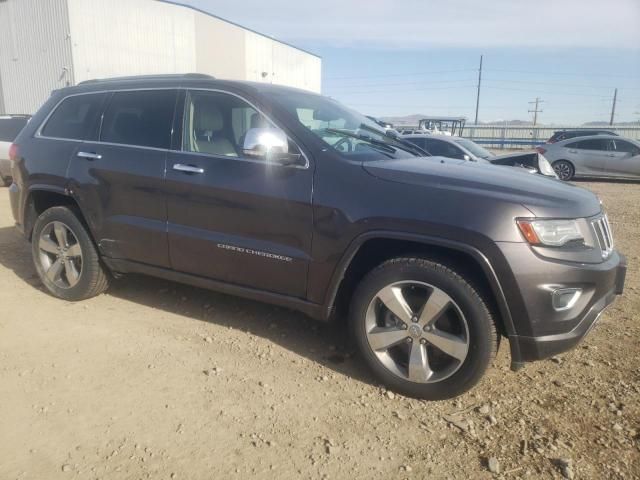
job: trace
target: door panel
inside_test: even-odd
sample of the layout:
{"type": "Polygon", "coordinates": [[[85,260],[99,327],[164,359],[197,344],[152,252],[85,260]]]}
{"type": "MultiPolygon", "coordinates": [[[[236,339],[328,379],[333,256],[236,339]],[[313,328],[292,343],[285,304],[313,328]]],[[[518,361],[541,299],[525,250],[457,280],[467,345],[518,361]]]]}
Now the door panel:
{"type": "Polygon", "coordinates": [[[168,89],[117,92],[113,94],[104,113],[98,141],[90,141],[79,143],[70,163],[69,175],[76,183],[73,188],[80,204],[86,209],[85,213],[101,251],[107,257],[129,260],[166,268],[170,266],[168,252],[166,198],[164,191],[166,159],[171,142],[171,130],[177,95],[177,90],[168,89]]]}
{"type": "Polygon", "coordinates": [[[136,147],[85,143],[78,146],[70,164],[69,175],[76,183],[74,189],[80,205],[85,205],[85,216],[89,221],[101,251],[107,257],[130,260],[163,267],[169,267],[166,225],[166,200],[163,191],[166,151],[136,147]],[[89,159],[77,155],[82,152],[96,155],[101,158],[89,159]]]}
{"type": "Polygon", "coordinates": [[[242,148],[243,139],[248,129],[263,124],[266,119],[236,96],[218,92],[201,92],[187,95],[184,128],[184,152],[169,152],[167,173],[169,252],[173,269],[230,283],[298,297],[306,296],[306,279],[311,246],[312,212],[311,208],[312,172],[311,167],[287,166],[246,158],[242,148]]]}
{"type": "Polygon", "coordinates": [[[604,170],[604,166],[609,154],[608,148],[609,140],[605,139],[589,139],[578,141],[566,147],[567,159],[573,162],[576,169],[576,174],[595,175],[602,175],[604,170]]]}
{"type": "Polygon", "coordinates": [[[640,176],[640,148],[629,142],[621,140],[614,140],[615,151],[611,151],[609,157],[606,162],[605,171],[610,175],[614,176],[633,177],[640,176]]]}

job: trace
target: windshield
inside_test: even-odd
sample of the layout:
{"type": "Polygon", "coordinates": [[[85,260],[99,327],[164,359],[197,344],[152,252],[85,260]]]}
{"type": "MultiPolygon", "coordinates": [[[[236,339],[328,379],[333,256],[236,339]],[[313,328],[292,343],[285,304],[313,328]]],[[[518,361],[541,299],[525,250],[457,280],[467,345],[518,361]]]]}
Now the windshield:
{"type": "Polygon", "coordinates": [[[454,141],[464,148],[471,152],[475,156],[484,159],[490,158],[494,156],[493,154],[479,145],[472,141],[463,138],[459,138],[454,141]]]}
{"type": "Polygon", "coordinates": [[[350,158],[364,160],[378,160],[384,158],[403,158],[419,156],[424,154],[402,140],[392,138],[376,123],[363,115],[344,106],[332,99],[318,95],[299,92],[274,92],[268,94],[274,101],[284,108],[303,126],[309,130],[331,148],[350,158]]]}

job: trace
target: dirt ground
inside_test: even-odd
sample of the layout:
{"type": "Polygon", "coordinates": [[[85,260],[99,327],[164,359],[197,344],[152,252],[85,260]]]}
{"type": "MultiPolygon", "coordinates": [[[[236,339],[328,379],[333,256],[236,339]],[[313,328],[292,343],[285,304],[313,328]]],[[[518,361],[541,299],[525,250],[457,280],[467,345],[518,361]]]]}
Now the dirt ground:
{"type": "Polygon", "coordinates": [[[439,478],[456,479],[511,478],[640,478],[640,183],[579,183],[599,193],[609,211],[618,248],[629,257],[626,292],[603,316],[600,324],[577,349],[553,359],[532,364],[516,374],[509,370],[508,346],[504,341],[493,367],[479,386],[457,400],[433,403],[404,398],[382,389],[352,354],[342,326],[320,324],[287,310],[146,277],[128,277],[114,283],[108,294],[82,303],[67,303],[45,294],[32,266],[29,247],[13,227],[6,191],[0,190],[0,479],[226,479],[267,478],[352,479],[439,478]]]}

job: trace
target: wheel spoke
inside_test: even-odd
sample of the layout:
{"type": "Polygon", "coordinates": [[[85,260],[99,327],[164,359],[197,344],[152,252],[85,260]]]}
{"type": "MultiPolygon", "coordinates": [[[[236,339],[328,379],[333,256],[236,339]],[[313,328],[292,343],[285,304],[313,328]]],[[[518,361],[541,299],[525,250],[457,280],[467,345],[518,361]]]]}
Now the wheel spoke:
{"type": "Polygon", "coordinates": [[[80,244],[78,243],[75,244],[70,246],[67,251],[67,256],[70,257],[81,257],[82,254],[80,244]]]}
{"type": "Polygon", "coordinates": [[[38,245],[41,250],[48,253],[53,254],[58,254],[58,246],[50,237],[46,236],[41,236],[38,245]]]}
{"type": "Polygon", "coordinates": [[[54,222],[54,232],[59,246],[64,247],[68,244],[67,233],[67,229],[62,223],[58,222],[54,222]]]}
{"type": "Polygon", "coordinates": [[[367,334],[370,345],[374,351],[386,350],[399,343],[405,340],[408,335],[406,330],[393,328],[384,328],[376,327],[367,334]]]}
{"type": "Polygon", "coordinates": [[[412,312],[403,295],[401,288],[396,286],[386,286],[378,295],[378,297],[383,304],[397,317],[405,323],[409,323],[412,316],[412,312]]]}
{"type": "Polygon", "coordinates": [[[46,272],[47,277],[50,281],[55,282],[59,279],[63,269],[63,264],[62,260],[58,258],[53,263],[46,272]]]}
{"type": "Polygon", "coordinates": [[[422,327],[435,323],[442,314],[450,306],[450,297],[440,289],[434,288],[431,293],[420,314],[419,323],[422,327]]]}
{"type": "Polygon", "coordinates": [[[433,373],[429,365],[426,348],[418,342],[413,342],[409,356],[408,369],[408,379],[415,382],[427,382],[433,373]]]}
{"type": "Polygon", "coordinates": [[[466,357],[468,349],[467,343],[462,339],[452,334],[451,334],[435,328],[430,331],[427,331],[423,333],[424,338],[432,345],[446,354],[460,361],[464,360],[466,357]]]}
{"type": "Polygon", "coordinates": [[[78,280],[80,275],[73,261],[68,259],[64,264],[65,273],[69,286],[74,286],[78,280]]]}

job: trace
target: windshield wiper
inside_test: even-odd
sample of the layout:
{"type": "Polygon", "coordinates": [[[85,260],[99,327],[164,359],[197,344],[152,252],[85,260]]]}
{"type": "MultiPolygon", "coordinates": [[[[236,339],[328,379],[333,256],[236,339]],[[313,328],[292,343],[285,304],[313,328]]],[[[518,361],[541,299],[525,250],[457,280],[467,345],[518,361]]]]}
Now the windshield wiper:
{"type": "Polygon", "coordinates": [[[431,154],[414,144],[394,135],[389,132],[384,132],[384,133],[365,124],[361,124],[359,128],[368,131],[375,133],[379,135],[383,135],[387,138],[391,139],[394,143],[382,142],[388,145],[391,145],[417,155],[418,156],[431,156],[431,154]]]}
{"type": "Polygon", "coordinates": [[[380,147],[389,153],[396,154],[396,148],[392,145],[386,142],[379,140],[377,140],[369,136],[356,133],[349,130],[338,129],[334,128],[324,128],[324,131],[335,134],[342,135],[353,138],[358,139],[376,146],[380,147]]]}

